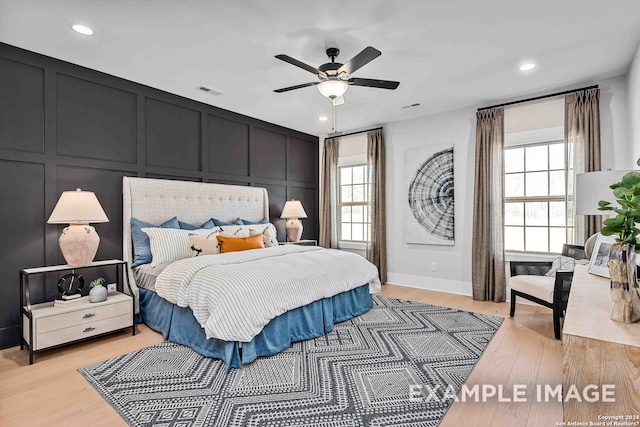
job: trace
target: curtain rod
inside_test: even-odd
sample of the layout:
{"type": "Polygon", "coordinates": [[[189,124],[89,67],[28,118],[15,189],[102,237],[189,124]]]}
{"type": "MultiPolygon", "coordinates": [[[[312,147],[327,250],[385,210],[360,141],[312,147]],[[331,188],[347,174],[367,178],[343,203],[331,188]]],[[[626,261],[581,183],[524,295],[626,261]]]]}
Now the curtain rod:
{"type": "Polygon", "coordinates": [[[350,133],[337,135],[336,134],[328,136],[326,137],[329,138],[333,138],[349,136],[367,132],[377,130],[383,129],[383,127],[376,127],[378,128],[374,128],[350,133]]]}
{"type": "Polygon", "coordinates": [[[591,86],[569,90],[556,93],[529,98],[516,101],[509,102],[495,105],[487,107],[478,108],[477,112],[479,111],[512,105],[521,103],[543,99],[567,94],[579,91],[593,89],[597,89],[599,85],[593,85],[591,86]]]}

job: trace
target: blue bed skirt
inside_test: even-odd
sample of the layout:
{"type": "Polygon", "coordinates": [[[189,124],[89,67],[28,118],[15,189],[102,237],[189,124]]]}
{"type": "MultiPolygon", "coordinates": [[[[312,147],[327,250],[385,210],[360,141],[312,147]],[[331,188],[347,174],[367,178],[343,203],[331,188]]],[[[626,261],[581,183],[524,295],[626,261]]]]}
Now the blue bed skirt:
{"type": "Polygon", "coordinates": [[[158,296],[155,292],[140,288],[140,313],[142,321],[152,329],[162,333],[166,340],[188,346],[204,356],[221,359],[225,362],[227,370],[252,362],[258,357],[273,355],[289,347],[292,343],[318,337],[332,331],[335,324],[363,314],[373,308],[373,301],[367,284],[349,291],[344,292],[333,297],[323,299],[285,313],[271,320],[251,342],[242,343],[242,353],[240,354],[238,343],[214,339],[207,339],[204,331],[193,315],[190,309],[177,306],[158,296]]]}

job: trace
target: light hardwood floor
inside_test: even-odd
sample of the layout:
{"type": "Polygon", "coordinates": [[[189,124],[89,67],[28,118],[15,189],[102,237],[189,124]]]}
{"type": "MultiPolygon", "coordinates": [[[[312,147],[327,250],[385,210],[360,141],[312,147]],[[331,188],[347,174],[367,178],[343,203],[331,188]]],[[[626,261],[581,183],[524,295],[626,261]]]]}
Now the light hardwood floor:
{"type": "MultiPolygon", "coordinates": [[[[28,365],[28,352],[17,347],[0,351],[0,426],[123,426],[127,425],[111,407],[84,379],[76,369],[163,341],[162,336],[139,324],[136,336],[123,332],[37,354],[34,365],[28,365]]],[[[516,384],[526,385],[528,390],[533,390],[536,384],[562,385],[562,349],[560,341],[553,339],[551,311],[543,307],[528,305],[518,305],[514,319],[508,318],[508,303],[476,302],[469,297],[384,284],[382,295],[499,316],[506,318],[465,384],[472,386],[476,384],[505,385],[504,397],[511,397],[510,389],[516,384]]],[[[449,410],[440,427],[465,426],[555,426],[562,418],[562,403],[535,403],[530,397],[526,403],[499,402],[494,398],[485,403],[455,402],[449,410]]]]}

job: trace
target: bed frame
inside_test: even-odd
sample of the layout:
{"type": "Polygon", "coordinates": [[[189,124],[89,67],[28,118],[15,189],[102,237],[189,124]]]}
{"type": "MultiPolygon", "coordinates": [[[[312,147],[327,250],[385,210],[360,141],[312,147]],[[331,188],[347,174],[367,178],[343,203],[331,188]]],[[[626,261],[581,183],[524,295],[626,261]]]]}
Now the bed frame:
{"type": "MultiPolygon", "coordinates": [[[[252,221],[258,221],[269,217],[269,203],[267,190],[259,187],[253,187],[157,179],[130,177],[123,177],[123,258],[131,265],[133,258],[133,251],[130,222],[131,217],[154,224],[160,224],[175,216],[181,221],[196,225],[199,225],[214,217],[224,221],[230,221],[239,217],[252,221]]],[[[139,292],[131,269],[129,269],[129,280],[137,302],[139,292]]],[[[136,301],[136,314],[140,311],[136,301]]]]}

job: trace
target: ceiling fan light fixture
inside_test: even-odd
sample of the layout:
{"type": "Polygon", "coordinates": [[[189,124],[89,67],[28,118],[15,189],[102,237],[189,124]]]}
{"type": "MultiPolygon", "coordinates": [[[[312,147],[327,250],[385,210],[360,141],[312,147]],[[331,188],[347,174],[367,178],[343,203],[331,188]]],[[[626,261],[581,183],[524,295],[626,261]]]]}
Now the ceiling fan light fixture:
{"type": "Polygon", "coordinates": [[[344,95],[348,89],[349,85],[346,81],[338,80],[327,80],[322,82],[317,86],[320,93],[325,97],[333,99],[344,95]]]}

